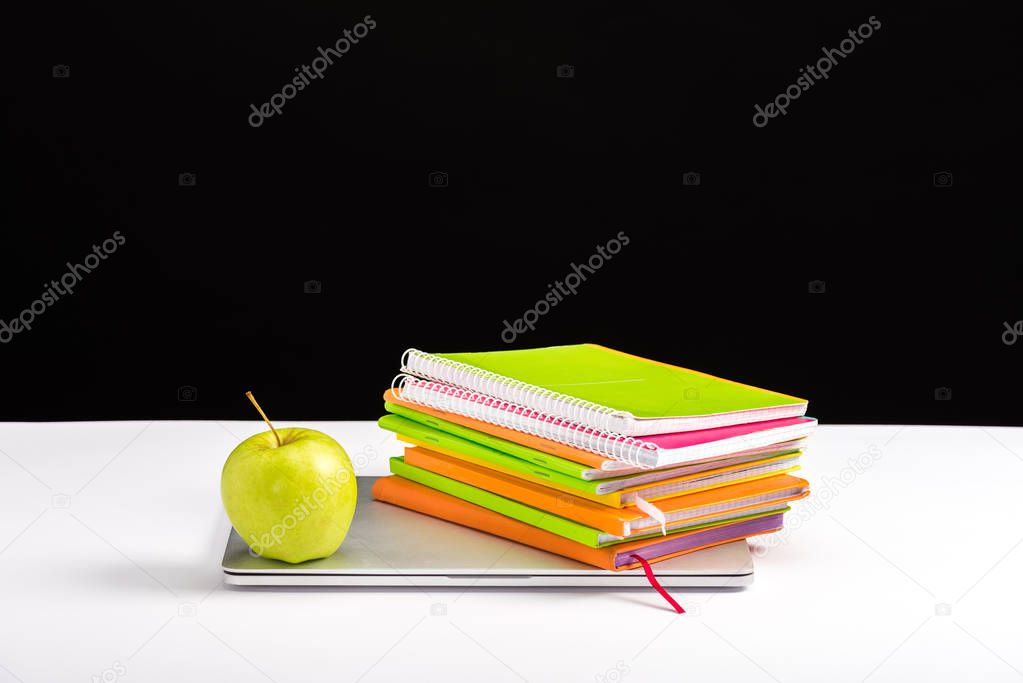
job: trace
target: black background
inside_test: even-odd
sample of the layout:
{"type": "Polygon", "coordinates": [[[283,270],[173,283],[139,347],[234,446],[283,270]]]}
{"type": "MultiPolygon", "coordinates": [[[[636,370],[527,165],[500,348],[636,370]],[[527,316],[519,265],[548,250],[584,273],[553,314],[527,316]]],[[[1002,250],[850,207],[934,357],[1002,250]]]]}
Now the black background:
{"type": "Polygon", "coordinates": [[[6,182],[0,316],[8,321],[40,296],[46,284],[119,229],[127,243],[13,340],[1,346],[0,420],[256,417],[242,394],[250,388],[277,419],[371,419],[381,413],[381,397],[406,346],[441,351],[502,349],[502,321],[518,318],[572,269],[621,230],[631,243],[514,344],[521,347],[590,341],[810,398],[812,414],[827,422],[1023,424],[1020,395],[1023,343],[1003,344],[1004,323],[1023,319],[1023,251],[1019,234],[1018,117],[1014,22],[984,11],[923,2],[850,8],[674,3],[565,3],[492,8],[433,2],[406,7],[325,3],[39,6],[8,43],[6,182]],[[752,126],[753,104],[765,104],[872,14],[883,26],[764,129],[752,126]],[[378,26],[259,129],[248,125],[247,115],[368,13],[378,26]],[[429,187],[428,175],[447,172],[448,187],[429,187]],[[934,187],[934,173],[951,173],[951,187],[934,187]],[[574,65],[575,78],[556,78],[559,64],[574,65]],[[304,294],[306,280],[322,281],[322,293],[304,294]],[[69,66],[70,78],[52,78],[55,63],[69,66]],[[683,185],[684,172],[700,173],[699,186],[683,185]],[[936,387],[949,387],[952,400],[935,401],[936,387]],[[195,186],[179,186],[180,173],[195,173],[195,186]],[[195,387],[194,401],[178,400],[184,386],[195,387]],[[820,279],[827,291],[814,295],[807,283],[820,279]]]}

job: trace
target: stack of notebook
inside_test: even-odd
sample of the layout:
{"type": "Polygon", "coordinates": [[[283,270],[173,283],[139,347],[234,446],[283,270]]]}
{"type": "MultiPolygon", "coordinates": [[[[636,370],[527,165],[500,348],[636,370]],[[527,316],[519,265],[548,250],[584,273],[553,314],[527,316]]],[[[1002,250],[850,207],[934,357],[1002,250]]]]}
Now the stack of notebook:
{"type": "Polygon", "coordinates": [[[808,495],[807,482],[790,474],[798,469],[804,441],[817,422],[805,416],[806,400],[588,344],[546,348],[476,353],[431,354],[409,349],[402,359],[402,373],[384,397],[387,414],[378,423],[408,445],[403,456],[390,460],[392,476],[379,479],[372,492],[377,499],[611,570],[630,569],[696,550],[781,529],[788,503],[808,495]]]}

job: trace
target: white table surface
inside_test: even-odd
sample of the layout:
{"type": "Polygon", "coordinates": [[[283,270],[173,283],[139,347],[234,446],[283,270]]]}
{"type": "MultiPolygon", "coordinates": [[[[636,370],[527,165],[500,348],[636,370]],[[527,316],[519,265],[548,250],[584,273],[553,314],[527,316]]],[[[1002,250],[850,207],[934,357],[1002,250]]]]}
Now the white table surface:
{"type": "MultiPolygon", "coordinates": [[[[239,589],[223,586],[219,565],[229,528],[219,497],[219,472],[228,453],[243,438],[264,428],[257,422],[0,423],[0,683],[76,681],[389,681],[394,680],[497,681],[1015,681],[1023,679],[1023,428],[823,425],[812,438],[802,473],[816,489],[788,518],[789,528],[771,541],[756,541],[756,580],[751,588],[734,592],[673,591],[690,613],[677,617],[652,590],[609,592],[545,589],[239,589]]],[[[323,430],[345,445],[360,474],[384,474],[388,457],[400,451],[394,437],[369,422],[279,423],[323,430]]]]}

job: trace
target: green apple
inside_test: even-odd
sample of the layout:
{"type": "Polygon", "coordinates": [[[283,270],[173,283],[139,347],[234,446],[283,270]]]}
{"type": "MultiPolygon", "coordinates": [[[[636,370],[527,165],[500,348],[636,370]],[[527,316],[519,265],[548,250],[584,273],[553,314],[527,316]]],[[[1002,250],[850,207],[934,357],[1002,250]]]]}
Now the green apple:
{"type": "Polygon", "coordinates": [[[264,557],[295,563],[330,556],[340,547],[350,527],[357,501],[357,483],[350,460],[344,449],[332,437],[315,430],[300,428],[279,429],[280,446],[273,431],[256,434],[243,441],[230,454],[222,470],[221,491],[224,506],[232,525],[253,551],[264,557]]]}

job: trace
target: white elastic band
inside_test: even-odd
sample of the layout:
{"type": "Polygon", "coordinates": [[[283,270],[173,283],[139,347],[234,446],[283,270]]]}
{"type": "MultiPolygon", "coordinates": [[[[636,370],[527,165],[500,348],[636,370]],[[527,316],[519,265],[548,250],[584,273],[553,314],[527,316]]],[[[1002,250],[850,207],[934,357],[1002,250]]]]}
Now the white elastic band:
{"type": "Polygon", "coordinates": [[[656,506],[639,496],[635,497],[636,506],[645,513],[660,523],[662,535],[666,535],[666,517],[664,512],[656,506]]]}

